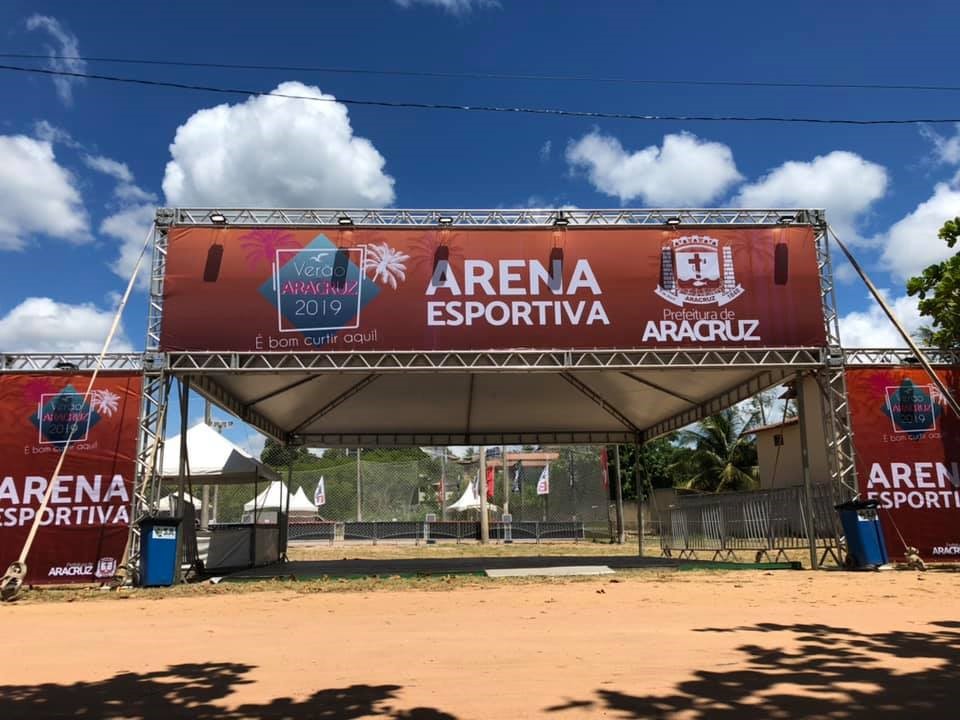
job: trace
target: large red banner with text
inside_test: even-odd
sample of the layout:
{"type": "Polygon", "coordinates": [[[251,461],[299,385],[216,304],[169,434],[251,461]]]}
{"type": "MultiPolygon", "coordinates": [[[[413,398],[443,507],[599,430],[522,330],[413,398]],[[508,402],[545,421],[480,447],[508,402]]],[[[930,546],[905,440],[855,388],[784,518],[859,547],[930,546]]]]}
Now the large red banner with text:
{"type": "Polygon", "coordinates": [[[826,343],[813,229],[806,227],[660,229],[656,228],[468,229],[357,228],[329,229],[173,227],[168,234],[161,347],[167,351],[346,351],[369,350],[617,349],[672,347],[819,347],[826,343]]]}
{"type": "MultiPolygon", "coordinates": [[[[878,500],[881,508],[880,517],[888,550],[892,558],[902,558],[904,543],[917,548],[923,558],[936,561],[960,560],[960,421],[946,403],[929,376],[921,369],[901,367],[866,367],[847,369],[846,379],[861,496],[878,500]]],[[[951,369],[937,372],[953,394],[960,390],[960,372],[951,369]]]]}
{"type": "Polygon", "coordinates": [[[69,372],[45,374],[0,374],[0,571],[17,559],[54,472],[63,446],[69,438],[70,446],[27,561],[29,584],[92,582],[110,578],[115,574],[127,543],[135,462],[142,377],[138,374],[112,374],[99,376],[89,396],[85,395],[91,375],[69,372]]]}

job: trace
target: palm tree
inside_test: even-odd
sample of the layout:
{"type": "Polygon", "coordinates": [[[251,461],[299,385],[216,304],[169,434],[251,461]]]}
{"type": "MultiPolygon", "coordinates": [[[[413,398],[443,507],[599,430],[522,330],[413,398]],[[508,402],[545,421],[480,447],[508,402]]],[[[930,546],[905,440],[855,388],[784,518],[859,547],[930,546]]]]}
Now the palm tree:
{"type": "Polygon", "coordinates": [[[757,455],[755,437],[749,433],[749,419],[745,420],[734,407],[708,417],[692,429],[684,430],[678,434],[679,443],[684,450],[681,456],[670,468],[687,477],[684,487],[705,492],[744,490],[754,487],[758,474],[757,455]]]}

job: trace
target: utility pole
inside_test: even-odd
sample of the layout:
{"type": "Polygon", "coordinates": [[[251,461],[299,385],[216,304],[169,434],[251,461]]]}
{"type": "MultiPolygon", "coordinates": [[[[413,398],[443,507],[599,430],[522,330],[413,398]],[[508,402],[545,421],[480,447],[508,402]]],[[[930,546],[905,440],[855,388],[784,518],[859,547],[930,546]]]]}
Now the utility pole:
{"type": "Polygon", "coordinates": [[[447,458],[447,448],[445,445],[442,449],[442,459],[440,485],[440,498],[441,520],[447,520],[446,495],[447,473],[446,474],[447,458]]]}
{"type": "Polygon", "coordinates": [[[358,522],[362,521],[362,512],[361,508],[362,492],[361,469],[361,448],[357,448],[356,455],[357,460],[356,475],[356,495],[357,509],[356,513],[358,522]]]}
{"type": "Polygon", "coordinates": [[[480,446],[480,466],[479,464],[480,477],[478,487],[480,498],[480,529],[481,535],[480,540],[481,544],[487,544],[489,541],[489,521],[487,509],[486,470],[486,446],[480,446]]]}
{"type": "MultiPolygon", "coordinates": [[[[211,514],[210,494],[209,485],[203,484],[202,489],[201,528],[208,531],[211,515],[215,520],[217,516],[216,509],[218,499],[218,490],[219,486],[215,486],[213,500],[213,511],[211,514]]],[[[204,421],[206,425],[214,428],[218,433],[222,435],[224,429],[233,426],[233,421],[213,421],[212,416],[212,405],[209,400],[205,400],[204,421]]]]}
{"type": "Polygon", "coordinates": [[[504,493],[503,505],[502,510],[502,514],[509,514],[510,486],[506,449],[505,445],[501,445],[502,474],[504,493]]]}
{"type": "Polygon", "coordinates": [[[625,533],[623,511],[623,503],[621,473],[620,454],[620,450],[619,445],[615,445],[615,463],[616,479],[615,483],[616,503],[616,518],[617,540],[617,544],[624,544],[625,540],[625,533]]]}

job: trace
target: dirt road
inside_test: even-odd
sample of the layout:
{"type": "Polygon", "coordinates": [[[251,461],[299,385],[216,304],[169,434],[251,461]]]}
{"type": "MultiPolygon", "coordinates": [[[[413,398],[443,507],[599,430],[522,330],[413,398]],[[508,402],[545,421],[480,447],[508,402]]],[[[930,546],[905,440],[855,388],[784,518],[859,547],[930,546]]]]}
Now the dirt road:
{"type": "Polygon", "coordinates": [[[648,573],[623,577],[522,585],[485,580],[446,591],[401,589],[329,593],[285,591],[206,596],[44,603],[28,602],[0,607],[4,651],[0,660],[0,718],[188,718],[216,720],[239,718],[517,718],[524,717],[583,718],[956,717],[960,688],[960,573],[648,573]]]}

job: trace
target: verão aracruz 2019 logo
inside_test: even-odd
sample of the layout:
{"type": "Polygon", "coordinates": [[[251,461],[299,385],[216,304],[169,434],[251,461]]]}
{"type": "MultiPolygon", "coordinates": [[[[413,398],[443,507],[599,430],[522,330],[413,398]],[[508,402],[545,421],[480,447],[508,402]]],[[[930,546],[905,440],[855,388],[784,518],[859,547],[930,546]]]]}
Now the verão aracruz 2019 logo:
{"type": "Polygon", "coordinates": [[[918,440],[927,432],[935,432],[937,428],[937,421],[942,411],[940,394],[932,385],[916,385],[908,378],[904,378],[899,385],[884,387],[885,394],[883,411],[891,420],[894,432],[907,434],[911,439],[918,440]]]}
{"type": "Polygon", "coordinates": [[[57,393],[42,393],[37,411],[30,419],[39,432],[38,443],[42,445],[62,445],[68,442],[86,442],[90,431],[104,416],[109,417],[118,411],[121,398],[114,392],[104,389],[92,389],[88,400],[70,384],[57,393]]]}

